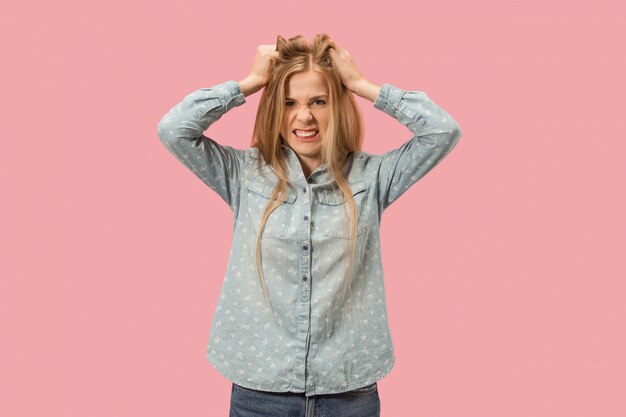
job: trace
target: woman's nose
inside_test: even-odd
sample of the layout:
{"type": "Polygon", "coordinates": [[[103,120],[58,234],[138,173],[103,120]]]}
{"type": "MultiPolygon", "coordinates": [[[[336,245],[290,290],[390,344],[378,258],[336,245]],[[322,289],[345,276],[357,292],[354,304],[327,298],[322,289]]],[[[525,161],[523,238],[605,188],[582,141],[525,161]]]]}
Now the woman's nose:
{"type": "Polygon", "coordinates": [[[312,113],[308,107],[306,107],[301,110],[299,110],[297,116],[299,120],[308,120],[312,118],[312,113]]]}

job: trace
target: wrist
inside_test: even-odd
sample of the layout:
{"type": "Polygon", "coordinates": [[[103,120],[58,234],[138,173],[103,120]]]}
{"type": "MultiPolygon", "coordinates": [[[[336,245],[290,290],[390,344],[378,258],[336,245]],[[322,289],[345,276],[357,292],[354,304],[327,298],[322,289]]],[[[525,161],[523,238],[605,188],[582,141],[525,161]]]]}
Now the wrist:
{"type": "Polygon", "coordinates": [[[363,98],[367,99],[374,103],[380,92],[381,87],[371,82],[364,78],[363,78],[353,83],[350,89],[352,92],[363,98]]]}
{"type": "Polygon", "coordinates": [[[255,76],[250,74],[238,82],[242,93],[245,97],[255,93],[260,90],[263,86],[262,82],[255,76]]]}

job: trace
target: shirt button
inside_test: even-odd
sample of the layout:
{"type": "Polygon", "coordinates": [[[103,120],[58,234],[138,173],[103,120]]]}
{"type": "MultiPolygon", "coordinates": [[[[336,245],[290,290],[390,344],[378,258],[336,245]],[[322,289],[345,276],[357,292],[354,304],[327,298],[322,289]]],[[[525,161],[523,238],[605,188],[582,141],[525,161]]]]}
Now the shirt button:
{"type": "Polygon", "coordinates": [[[307,281],[307,277],[305,274],[303,277],[304,282],[305,281],[307,281]]]}
{"type": "Polygon", "coordinates": [[[306,245],[304,245],[303,248],[303,250],[306,250],[304,251],[308,250],[308,246],[306,245]]]}
{"type": "Polygon", "coordinates": [[[308,220],[308,216],[304,216],[304,220],[308,220]]]}
{"type": "Polygon", "coordinates": [[[303,193],[306,193],[307,189],[305,188],[302,189],[303,193]]]}

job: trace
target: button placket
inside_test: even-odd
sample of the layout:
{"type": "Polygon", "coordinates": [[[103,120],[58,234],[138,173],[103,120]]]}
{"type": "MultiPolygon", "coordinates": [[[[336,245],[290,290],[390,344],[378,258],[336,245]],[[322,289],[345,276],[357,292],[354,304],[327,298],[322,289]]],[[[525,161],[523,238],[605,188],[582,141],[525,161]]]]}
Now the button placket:
{"type": "MultiPolygon", "coordinates": [[[[307,228],[306,226],[305,229],[307,232],[307,237],[311,238],[310,237],[310,229],[307,224],[307,228]]],[[[302,277],[303,281],[306,282],[307,282],[308,278],[307,274],[305,273],[302,277]]],[[[305,222],[308,221],[309,217],[308,215],[305,215],[303,218],[305,222]]],[[[305,256],[304,260],[308,260],[308,257],[305,256]]],[[[308,264],[307,265],[308,267],[308,264]]]]}
{"type": "Polygon", "coordinates": [[[308,193],[308,184],[302,184],[301,189],[303,194],[302,202],[304,210],[303,219],[301,223],[304,227],[300,234],[301,241],[299,249],[301,262],[300,277],[302,284],[301,301],[306,302],[310,297],[310,255],[309,257],[310,249],[310,227],[308,223],[310,218],[311,202],[308,193]]]}

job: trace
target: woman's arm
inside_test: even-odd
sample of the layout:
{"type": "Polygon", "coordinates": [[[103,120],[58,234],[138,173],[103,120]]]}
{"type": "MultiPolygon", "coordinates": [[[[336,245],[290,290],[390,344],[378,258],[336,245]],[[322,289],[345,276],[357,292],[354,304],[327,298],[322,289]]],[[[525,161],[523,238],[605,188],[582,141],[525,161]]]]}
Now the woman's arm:
{"type": "Polygon", "coordinates": [[[360,73],[350,53],[333,41],[333,47],[330,52],[332,60],[340,73],[343,83],[347,89],[360,96],[374,102],[374,106],[395,118],[404,125],[413,133],[413,137],[401,146],[382,155],[373,156],[377,172],[377,184],[380,213],[400,196],[412,185],[434,168],[454,147],[462,134],[461,129],[454,119],[423,92],[402,90],[389,84],[384,84],[380,87],[370,82],[360,73]]]}
{"type": "Polygon", "coordinates": [[[204,131],[230,109],[245,103],[245,99],[237,82],[233,81],[227,81],[209,88],[201,88],[184,97],[182,101],[171,109],[159,122],[157,128],[158,135],[161,141],[172,154],[206,184],[214,190],[233,210],[238,199],[238,182],[245,151],[219,144],[214,140],[203,135],[204,131]]]}
{"type": "Polygon", "coordinates": [[[455,146],[462,134],[461,128],[454,119],[423,92],[419,91],[406,91],[388,84],[383,84],[374,104],[375,108],[381,110],[395,118],[412,132],[413,137],[398,148],[389,151],[382,155],[378,156],[378,197],[381,211],[386,208],[406,191],[410,187],[440,163],[455,146]]]}
{"type": "Polygon", "coordinates": [[[369,100],[369,101],[374,102],[379,95],[381,87],[363,78],[353,84],[351,91],[359,96],[369,100]]]}
{"type": "Polygon", "coordinates": [[[219,144],[215,141],[203,135],[204,131],[230,109],[245,103],[245,97],[258,91],[266,85],[269,79],[269,71],[272,60],[278,56],[275,45],[258,45],[253,64],[249,74],[239,82],[227,81],[209,88],[202,88],[186,96],[183,101],[172,108],[160,121],[157,129],[159,138],[172,154],[198,177],[215,191],[235,210],[238,204],[239,192],[239,178],[243,165],[246,151],[219,144]]]}

